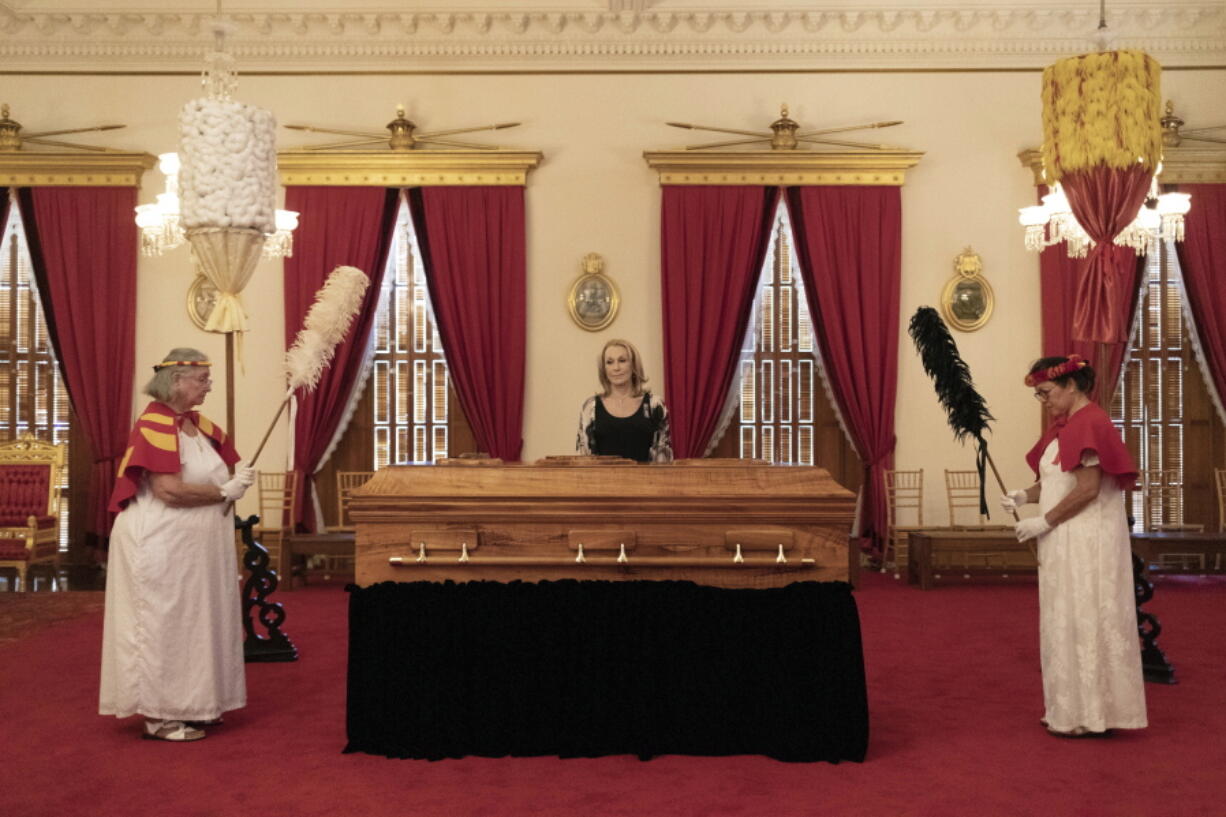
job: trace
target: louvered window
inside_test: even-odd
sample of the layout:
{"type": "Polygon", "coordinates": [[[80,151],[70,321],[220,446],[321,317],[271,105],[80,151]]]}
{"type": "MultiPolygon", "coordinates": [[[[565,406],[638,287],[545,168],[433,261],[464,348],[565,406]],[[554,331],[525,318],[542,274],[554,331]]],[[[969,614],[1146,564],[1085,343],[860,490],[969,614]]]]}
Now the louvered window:
{"type": "MultiPolygon", "coordinates": [[[[11,207],[0,245],[0,439],[10,440],[29,432],[39,439],[68,445],[72,412],[48,334],[38,293],[33,281],[32,267],[19,214],[15,206],[11,207]]],[[[60,528],[61,532],[60,551],[67,551],[69,534],[68,471],[66,467],[61,472],[60,528]]]]}
{"type": "Polygon", "coordinates": [[[1140,319],[1131,341],[1130,358],[1112,402],[1112,418],[1141,469],[1140,489],[1132,494],[1130,510],[1137,530],[1154,530],[1183,523],[1184,499],[1184,370],[1187,351],[1182,306],[1182,292],[1176,253],[1170,243],[1162,242],[1159,248],[1147,258],[1140,304],[1140,319]]]}
{"type": "Polygon", "coordinates": [[[784,464],[814,465],[814,442],[815,390],[821,388],[814,349],[812,325],[802,280],[794,257],[791,230],[785,207],[781,206],[775,220],[772,243],[768,252],[740,359],[739,411],[739,456],[784,464]]]}
{"type": "Polygon", "coordinates": [[[373,396],[374,469],[391,464],[413,462],[432,462],[448,456],[449,370],[435,323],[420,255],[407,207],[402,202],[384,281],[374,334],[375,347],[371,385],[373,396]]]}

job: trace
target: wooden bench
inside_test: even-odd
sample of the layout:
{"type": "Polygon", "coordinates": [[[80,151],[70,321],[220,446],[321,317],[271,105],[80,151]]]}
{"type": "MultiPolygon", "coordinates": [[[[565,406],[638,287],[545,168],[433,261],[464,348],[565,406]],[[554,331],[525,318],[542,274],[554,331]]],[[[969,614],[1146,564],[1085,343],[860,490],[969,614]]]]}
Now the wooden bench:
{"type": "Polygon", "coordinates": [[[1145,563],[1150,572],[1226,573],[1226,532],[1163,531],[1132,534],[1132,549],[1145,563]]]}
{"type": "MultiPolygon", "coordinates": [[[[295,553],[307,556],[321,555],[353,559],[355,554],[355,535],[353,531],[337,531],[320,534],[301,534],[297,533],[286,536],[284,544],[284,563],[289,570],[293,570],[295,553]]],[[[293,588],[293,581],[286,581],[281,585],[282,589],[289,590],[293,588]]],[[[306,583],[307,572],[304,568],[302,575],[303,583],[306,583]]]]}
{"type": "MultiPolygon", "coordinates": [[[[1010,527],[975,531],[955,529],[927,529],[910,533],[908,568],[908,582],[928,591],[944,574],[969,577],[1004,576],[1037,572],[1037,565],[1026,544],[1017,542],[1010,527]]],[[[1226,532],[1165,531],[1132,533],[1131,548],[1143,561],[1149,572],[1175,572],[1217,574],[1226,573],[1226,532]]]]}
{"type": "Polygon", "coordinates": [[[919,584],[921,590],[931,590],[935,581],[946,574],[967,577],[997,577],[1036,572],[1037,564],[1027,544],[1017,542],[1012,527],[999,526],[976,529],[928,529],[910,532],[907,575],[909,584],[919,584]]]}

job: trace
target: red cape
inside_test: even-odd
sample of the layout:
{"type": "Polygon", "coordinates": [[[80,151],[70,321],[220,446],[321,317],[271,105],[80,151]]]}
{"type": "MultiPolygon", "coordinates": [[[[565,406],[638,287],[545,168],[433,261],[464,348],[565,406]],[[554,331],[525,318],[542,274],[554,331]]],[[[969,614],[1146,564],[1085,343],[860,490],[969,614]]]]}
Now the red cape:
{"type": "Polygon", "coordinates": [[[1099,466],[1104,473],[1112,475],[1122,490],[1131,490],[1135,488],[1138,470],[1132,457],[1106,412],[1098,404],[1091,403],[1071,415],[1056,419],[1026,456],[1027,462],[1038,478],[1040,459],[1053,438],[1058,440],[1058,452],[1057,459],[1062,471],[1068,472],[1079,466],[1084,452],[1091,451],[1096,453],[1100,461],[1099,466]]]}
{"type": "Polygon", "coordinates": [[[189,418],[210,441],[227,466],[232,465],[240,459],[228,437],[222,429],[197,412],[186,412],[180,416],[164,403],[154,401],[149,404],[138,418],[130,434],[127,449],[119,467],[115,486],[109,501],[108,510],[118,513],[137,492],[143,473],[178,473],[181,469],[178,446],[178,428],[181,416],[189,418]]]}

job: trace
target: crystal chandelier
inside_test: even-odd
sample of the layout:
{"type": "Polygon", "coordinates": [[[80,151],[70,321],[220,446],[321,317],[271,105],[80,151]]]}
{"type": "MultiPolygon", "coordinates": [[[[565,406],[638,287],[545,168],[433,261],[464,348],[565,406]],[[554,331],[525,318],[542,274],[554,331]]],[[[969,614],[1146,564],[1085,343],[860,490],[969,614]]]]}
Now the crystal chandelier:
{"type": "MultiPolygon", "coordinates": [[[[179,182],[180,162],[178,154],[172,152],[159,155],[159,169],[165,177],[165,191],[156,196],[156,203],[136,206],[136,223],[140,232],[140,248],[143,255],[152,256],[160,255],[183,244],[188,239],[181,218],[179,182]]],[[[204,58],[206,66],[202,74],[202,86],[206,89],[208,99],[228,102],[237,86],[237,80],[233,68],[234,58],[225,47],[225,36],[229,30],[228,24],[219,20],[214,22],[215,49],[204,58]]],[[[298,227],[298,212],[276,209],[271,232],[264,226],[264,240],[261,252],[262,257],[271,259],[291,257],[293,248],[292,232],[298,227]]]]}
{"type": "MultiPolygon", "coordinates": [[[[1040,251],[1061,241],[1065,241],[1068,257],[1083,258],[1095,243],[1077,221],[1061,185],[1057,182],[1042,199],[1042,204],[1019,209],[1019,222],[1025,229],[1025,245],[1028,250],[1040,251]]],[[[1114,244],[1133,248],[1138,256],[1148,254],[1157,241],[1184,241],[1184,215],[1190,210],[1190,195],[1185,193],[1160,193],[1156,173],[1149,192],[1132,222],[1113,239],[1114,244]]]]}

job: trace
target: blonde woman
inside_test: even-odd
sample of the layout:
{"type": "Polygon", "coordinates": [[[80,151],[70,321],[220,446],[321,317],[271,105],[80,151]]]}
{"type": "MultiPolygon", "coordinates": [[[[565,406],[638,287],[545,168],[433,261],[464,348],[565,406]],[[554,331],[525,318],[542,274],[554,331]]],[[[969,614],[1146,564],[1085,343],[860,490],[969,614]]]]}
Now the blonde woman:
{"type": "Polygon", "coordinates": [[[576,447],[579,454],[620,456],[640,462],[670,462],[673,458],[668,413],[663,401],[643,388],[647,380],[638,350],[627,340],[613,339],[605,344],[598,359],[598,377],[603,390],[585,401],[581,409],[576,447]]]}

